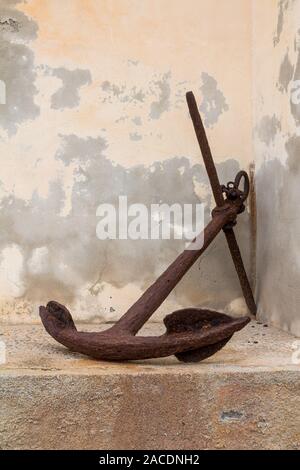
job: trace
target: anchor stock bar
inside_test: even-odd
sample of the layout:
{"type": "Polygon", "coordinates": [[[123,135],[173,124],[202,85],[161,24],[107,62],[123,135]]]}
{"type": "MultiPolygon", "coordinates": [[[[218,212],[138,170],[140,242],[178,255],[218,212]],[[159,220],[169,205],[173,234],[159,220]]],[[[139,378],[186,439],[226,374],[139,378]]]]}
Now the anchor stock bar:
{"type": "MultiPolygon", "coordinates": [[[[215,200],[218,207],[221,207],[224,203],[224,199],[221,186],[219,180],[215,166],[206,134],[193,92],[190,91],[186,94],[186,98],[195,132],[200,148],[215,200]]],[[[250,284],[248,279],[234,231],[232,227],[225,227],[224,231],[227,242],[240,283],[247,306],[251,314],[255,316],[257,309],[250,284]]]]}

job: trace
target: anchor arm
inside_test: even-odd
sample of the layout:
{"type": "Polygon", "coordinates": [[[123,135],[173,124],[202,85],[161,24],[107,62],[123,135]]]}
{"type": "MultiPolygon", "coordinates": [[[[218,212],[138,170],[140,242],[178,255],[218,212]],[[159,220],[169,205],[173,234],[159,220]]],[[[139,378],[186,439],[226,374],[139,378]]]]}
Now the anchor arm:
{"type": "MultiPolygon", "coordinates": [[[[201,248],[197,250],[191,249],[187,249],[182,252],[161,275],[130,308],[113,327],[113,331],[120,331],[129,333],[135,335],[162,303],[186,273],[210,244],[216,236],[228,222],[234,220],[239,210],[239,205],[233,204],[228,204],[223,206],[223,210],[219,210],[205,228],[203,233],[197,237],[201,242],[201,248]]],[[[198,245],[196,239],[196,246],[198,245]]]]}
{"type": "Polygon", "coordinates": [[[40,315],[47,332],[60,343],[73,351],[88,355],[96,359],[102,359],[110,361],[137,360],[164,357],[174,354],[182,356],[184,361],[184,355],[188,353],[191,358],[191,350],[201,350],[201,360],[209,356],[221,348],[231,337],[237,331],[243,328],[249,321],[249,317],[242,317],[231,320],[225,315],[207,311],[200,311],[194,310],[176,312],[176,316],[182,312],[185,319],[196,314],[197,321],[207,326],[210,320],[214,322],[214,328],[201,328],[202,324],[197,326],[194,330],[188,329],[184,331],[177,332],[173,325],[174,321],[174,314],[167,316],[165,322],[168,331],[159,337],[135,336],[118,332],[111,328],[103,332],[79,332],[67,321],[70,314],[64,306],[52,301],[45,307],[40,307],[40,315]],[[66,323],[64,326],[64,316],[66,316],[66,323]]]}

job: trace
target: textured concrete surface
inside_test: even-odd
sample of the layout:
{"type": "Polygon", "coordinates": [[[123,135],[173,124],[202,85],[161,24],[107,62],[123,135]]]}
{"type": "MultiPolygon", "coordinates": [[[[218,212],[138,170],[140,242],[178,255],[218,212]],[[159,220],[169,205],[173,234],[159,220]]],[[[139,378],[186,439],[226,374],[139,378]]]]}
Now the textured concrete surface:
{"type": "Polygon", "coordinates": [[[263,320],[294,334],[300,337],[300,317],[299,313],[300,297],[300,220],[295,210],[299,196],[300,172],[300,26],[300,0],[286,0],[282,1],[266,0],[254,0],[253,5],[253,67],[255,71],[255,79],[253,83],[254,151],[255,150],[257,211],[257,294],[259,315],[263,320]]]}
{"type": "MultiPolygon", "coordinates": [[[[294,364],[299,358],[294,337],[275,329],[253,322],[232,339],[224,349],[213,357],[199,364],[185,365],[172,358],[132,363],[116,364],[95,361],[67,350],[55,342],[37,325],[2,325],[0,340],[5,343],[7,351],[6,363],[1,366],[0,379],[1,400],[0,417],[0,448],[5,449],[64,449],[68,448],[101,449],[193,449],[300,449],[300,365],[294,364]]],[[[149,333],[157,334],[162,327],[152,324],[147,328],[149,333]]],[[[85,325],[81,329],[98,328],[85,325]]]]}

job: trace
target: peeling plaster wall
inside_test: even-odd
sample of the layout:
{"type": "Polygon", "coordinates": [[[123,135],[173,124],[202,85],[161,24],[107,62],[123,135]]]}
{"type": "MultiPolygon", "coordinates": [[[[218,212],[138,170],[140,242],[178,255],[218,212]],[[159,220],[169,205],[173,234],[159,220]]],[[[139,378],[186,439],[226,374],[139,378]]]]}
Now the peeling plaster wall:
{"type": "MultiPolygon", "coordinates": [[[[248,170],[252,160],[251,55],[251,0],[186,0],[100,0],[0,0],[0,79],[7,84],[7,103],[0,106],[0,152],[2,160],[0,174],[1,218],[0,252],[0,319],[6,321],[38,321],[38,305],[53,298],[68,305],[77,318],[85,321],[117,319],[184,247],[179,241],[99,241],[96,237],[96,208],[102,202],[117,203],[118,195],[127,195],[129,202],[152,203],[188,203],[205,202],[207,217],[214,204],[185,102],[185,92],[192,88],[198,99],[222,183],[231,180],[240,168],[248,170]]],[[[220,236],[184,279],[160,309],[161,316],[183,306],[207,306],[238,314],[245,313],[245,306],[224,238],[220,236]]],[[[240,218],[237,232],[247,269],[251,276],[252,245],[249,209],[240,218]]],[[[275,116],[260,131],[263,139],[269,141],[269,128],[277,130],[279,125],[275,116]]]]}
{"type": "Polygon", "coordinates": [[[253,34],[253,65],[255,75],[253,93],[255,130],[254,134],[256,167],[257,215],[257,296],[259,300],[259,313],[262,319],[300,336],[300,222],[298,214],[300,183],[300,98],[300,77],[300,0],[255,0],[253,4],[254,29],[253,34]],[[298,105],[292,102],[298,99],[298,105]]]}

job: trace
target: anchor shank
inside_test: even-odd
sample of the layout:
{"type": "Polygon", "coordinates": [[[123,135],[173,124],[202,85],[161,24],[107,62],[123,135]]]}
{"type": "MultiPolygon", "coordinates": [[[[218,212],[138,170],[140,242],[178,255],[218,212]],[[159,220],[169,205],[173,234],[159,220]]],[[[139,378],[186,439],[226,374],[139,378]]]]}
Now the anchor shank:
{"type": "Polygon", "coordinates": [[[203,237],[202,248],[195,250],[187,249],[183,251],[163,273],[145,292],[139,299],[121,318],[111,330],[129,333],[135,335],[144,324],[152,315],[162,303],[186,273],[195,262],[206,249],[216,236],[228,222],[236,217],[239,209],[239,205],[225,203],[223,207],[215,214],[213,218],[205,228],[203,233],[196,238],[203,237]]]}

